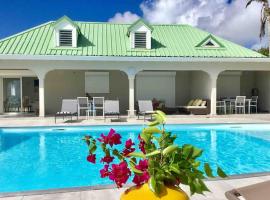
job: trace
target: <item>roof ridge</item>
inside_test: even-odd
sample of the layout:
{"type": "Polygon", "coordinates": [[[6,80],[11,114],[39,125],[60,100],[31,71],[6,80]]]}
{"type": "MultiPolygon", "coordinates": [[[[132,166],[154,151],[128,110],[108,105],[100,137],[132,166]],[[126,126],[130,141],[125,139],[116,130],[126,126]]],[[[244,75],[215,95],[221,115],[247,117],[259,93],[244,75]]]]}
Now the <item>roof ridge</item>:
{"type": "Polygon", "coordinates": [[[23,34],[28,32],[42,27],[49,24],[55,22],[53,21],[50,21],[46,22],[37,26],[35,26],[31,28],[27,29],[13,35],[0,39],[0,43],[5,41],[14,37],[16,37],[23,34]]]}

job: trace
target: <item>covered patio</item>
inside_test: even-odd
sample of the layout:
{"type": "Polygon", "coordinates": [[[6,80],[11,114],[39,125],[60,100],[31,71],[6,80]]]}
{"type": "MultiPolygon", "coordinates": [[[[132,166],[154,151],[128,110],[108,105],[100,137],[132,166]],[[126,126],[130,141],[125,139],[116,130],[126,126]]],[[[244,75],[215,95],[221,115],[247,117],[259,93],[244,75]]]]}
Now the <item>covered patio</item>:
{"type": "MultiPolygon", "coordinates": [[[[243,95],[248,95],[252,88],[259,88],[260,93],[259,102],[260,111],[266,111],[270,110],[270,97],[268,93],[270,86],[268,82],[270,75],[268,72],[268,59],[262,58],[240,58],[236,59],[228,58],[189,59],[185,58],[120,58],[112,57],[104,61],[104,58],[94,57],[67,57],[64,61],[61,57],[55,56],[49,56],[37,59],[36,57],[26,56],[11,57],[2,55],[0,64],[2,85],[6,73],[16,72],[16,77],[22,77],[23,83],[22,88],[27,85],[27,80],[31,82],[35,93],[28,95],[38,100],[38,109],[40,118],[48,115],[53,114],[61,108],[61,99],[66,98],[75,98],[79,96],[85,96],[87,85],[85,79],[87,73],[105,76],[108,78],[106,83],[109,88],[98,84],[102,90],[107,89],[107,92],[90,93],[90,96],[103,96],[107,99],[119,99],[121,114],[127,114],[127,110],[130,110],[130,117],[135,116],[135,110],[136,101],[146,99],[150,100],[156,98],[165,102],[166,107],[174,107],[184,105],[191,99],[196,98],[209,99],[211,102],[211,115],[216,115],[216,100],[222,96],[243,95]],[[236,82],[235,77],[238,77],[236,82]]],[[[0,100],[1,102],[0,113],[5,112],[4,107],[4,94],[2,91],[0,100]]]]}

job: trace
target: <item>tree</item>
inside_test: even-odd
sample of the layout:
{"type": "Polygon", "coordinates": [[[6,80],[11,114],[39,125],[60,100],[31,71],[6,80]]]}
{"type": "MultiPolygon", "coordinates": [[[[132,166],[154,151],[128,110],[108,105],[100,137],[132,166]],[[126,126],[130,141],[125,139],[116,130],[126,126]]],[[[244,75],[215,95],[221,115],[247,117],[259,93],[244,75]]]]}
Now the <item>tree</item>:
{"type": "Polygon", "coordinates": [[[259,34],[260,38],[261,38],[265,36],[266,24],[270,15],[270,10],[268,0],[248,0],[248,1],[246,5],[247,8],[251,3],[256,2],[258,2],[262,4],[261,15],[261,20],[260,18],[261,23],[260,30],[260,36],[259,34]]]}

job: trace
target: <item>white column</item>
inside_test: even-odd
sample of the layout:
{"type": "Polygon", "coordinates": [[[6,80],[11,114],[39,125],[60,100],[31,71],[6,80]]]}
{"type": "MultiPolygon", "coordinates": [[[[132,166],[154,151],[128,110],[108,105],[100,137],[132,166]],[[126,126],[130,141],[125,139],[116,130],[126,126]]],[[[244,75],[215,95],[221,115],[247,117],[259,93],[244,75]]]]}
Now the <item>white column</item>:
{"type": "Polygon", "coordinates": [[[4,107],[3,109],[4,105],[3,92],[3,79],[4,78],[0,77],[0,114],[4,112],[4,107]]]}
{"type": "Polygon", "coordinates": [[[216,107],[217,91],[217,76],[213,76],[213,74],[210,78],[210,83],[211,81],[210,88],[211,92],[210,90],[211,107],[211,113],[209,114],[214,115],[216,115],[216,107]]]}
{"type": "Polygon", "coordinates": [[[44,117],[45,115],[45,97],[44,88],[45,76],[41,76],[37,77],[39,78],[39,117],[44,117]]]}
{"type": "Polygon", "coordinates": [[[135,101],[135,76],[131,75],[133,76],[128,76],[129,82],[129,113],[128,111],[129,117],[134,117],[135,115],[135,108],[134,104],[135,105],[134,101],[135,101]]]}

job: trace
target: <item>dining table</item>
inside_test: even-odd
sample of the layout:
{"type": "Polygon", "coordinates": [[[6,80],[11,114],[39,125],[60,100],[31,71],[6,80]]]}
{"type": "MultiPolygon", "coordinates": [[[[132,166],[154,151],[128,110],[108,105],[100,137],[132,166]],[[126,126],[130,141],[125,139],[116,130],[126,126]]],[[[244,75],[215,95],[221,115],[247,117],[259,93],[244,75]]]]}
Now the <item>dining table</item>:
{"type": "MultiPolygon", "coordinates": [[[[231,112],[231,108],[232,102],[233,104],[236,100],[236,98],[226,98],[221,100],[224,101],[225,101],[226,105],[227,105],[228,102],[230,106],[230,110],[231,112]]],[[[245,101],[245,105],[247,105],[248,109],[248,114],[252,113],[251,112],[251,105],[250,107],[251,103],[251,100],[253,99],[249,98],[246,98],[245,101]]]]}

